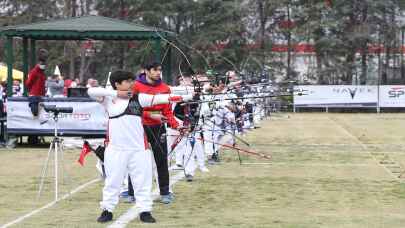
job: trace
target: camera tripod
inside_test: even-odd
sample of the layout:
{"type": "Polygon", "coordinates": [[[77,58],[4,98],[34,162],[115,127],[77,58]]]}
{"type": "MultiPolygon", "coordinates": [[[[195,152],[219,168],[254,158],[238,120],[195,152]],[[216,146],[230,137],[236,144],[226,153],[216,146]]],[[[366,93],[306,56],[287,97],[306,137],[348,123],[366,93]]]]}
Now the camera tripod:
{"type": "MultiPolygon", "coordinates": [[[[60,112],[64,112],[57,109],[48,111],[49,112],[53,112],[54,130],[54,136],[50,144],[46,160],[44,164],[41,172],[41,176],[39,189],[37,198],[39,199],[41,195],[43,189],[44,181],[46,177],[48,169],[50,158],[53,153],[54,159],[54,187],[55,188],[54,197],[56,202],[58,199],[58,195],[59,191],[58,187],[59,181],[59,159],[57,158],[60,158],[60,163],[62,163],[62,171],[65,169],[63,161],[63,138],[59,137],[58,134],[58,116],[60,112]]],[[[48,122],[46,121],[41,124],[48,122]]],[[[69,189],[70,189],[70,185],[69,184],[69,189]]]]}

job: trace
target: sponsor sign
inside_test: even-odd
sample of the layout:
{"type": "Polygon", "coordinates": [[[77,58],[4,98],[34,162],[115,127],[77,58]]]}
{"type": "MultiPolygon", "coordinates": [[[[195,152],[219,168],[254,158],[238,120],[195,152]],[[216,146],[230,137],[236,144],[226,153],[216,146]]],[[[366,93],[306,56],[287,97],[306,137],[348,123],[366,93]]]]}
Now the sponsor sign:
{"type": "Polygon", "coordinates": [[[405,85],[383,85],[385,86],[380,86],[380,90],[379,88],[380,94],[379,98],[380,100],[380,107],[405,107],[405,85]]]}
{"type": "MultiPolygon", "coordinates": [[[[73,113],[59,113],[58,118],[58,132],[64,135],[76,136],[95,135],[103,136],[106,132],[108,119],[108,115],[102,105],[88,98],[78,98],[80,99],[64,98],[52,99],[46,98],[43,103],[46,105],[55,105],[58,107],[73,107],[73,113]]],[[[23,97],[14,98],[14,97],[7,100],[7,130],[9,134],[19,134],[24,135],[28,134],[49,135],[53,135],[54,131],[55,123],[53,119],[53,113],[47,113],[41,106],[38,117],[33,116],[29,107],[27,98],[23,97]]]]}
{"type": "Polygon", "coordinates": [[[297,86],[293,89],[299,90],[303,90],[306,95],[302,96],[294,95],[294,105],[297,107],[377,107],[378,91],[377,86],[361,86],[339,85],[328,85],[326,86],[297,86]]]}

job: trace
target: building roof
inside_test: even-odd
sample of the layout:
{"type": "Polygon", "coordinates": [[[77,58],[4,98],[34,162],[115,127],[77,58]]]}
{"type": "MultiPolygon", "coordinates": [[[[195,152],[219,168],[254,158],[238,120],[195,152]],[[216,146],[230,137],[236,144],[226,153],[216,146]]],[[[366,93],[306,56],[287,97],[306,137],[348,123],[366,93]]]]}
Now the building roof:
{"type": "Polygon", "coordinates": [[[88,39],[111,40],[136,40],[159,39],[161,36],[167,38],[174,35],[174,33],[152,27],[145,26],[122,20],[99,16],[84,16],[82,17],[78,17],[41,22],[19,25],[3,27],[0,31],[0,35],[23,37],[42,40],[73,40],[88,39]]]}

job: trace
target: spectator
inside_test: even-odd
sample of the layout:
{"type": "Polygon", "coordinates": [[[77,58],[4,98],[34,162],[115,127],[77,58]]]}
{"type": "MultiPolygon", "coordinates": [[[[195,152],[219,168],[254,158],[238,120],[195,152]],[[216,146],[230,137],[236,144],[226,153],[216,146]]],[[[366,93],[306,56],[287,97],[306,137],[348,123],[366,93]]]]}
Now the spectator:
{"type": "Polygon", "coordinates": [[[64,82],[63,78],[60,77],[62,76],[54,75],[50,79],[46,81],[46,86],[48,87],[50,95],[50,97],[63,97],[64,93],[64,82]]]}
{"type": "Polygon", "coordinates": [[[46,64],[48,56],[48,51],[44,49],[40,49],[39,51],[38,58],[38,64],[36,64],[34,68],[29,72],[28,78],[26,82],[26,88],[28,89],[29,93],[29,106],[34,117],[38,115],[38,105],[41,100],[41,96],[45,96],[45,85],[46,77],[44,72],[46,67],[46,64]]]}
{"type": "Polygon", "coordinates": [[[13,93],[13,96],[21,96],[23,95],[21,87],[20,82],[19,80],[13,80],[13,85],[12,89],[13,93]]]}
{"type": "Polygon", "coordinates": [[[76,88],[81,86],[80,81],[80,79],[79,78],[75,78],[72,82],[70,86],[70,88],[76,88]]]}
{"type": "Polygon", "coordinates": [[[89,88],[94,87],[92,86],[92,82],[94,79],[93,78],[89,78],[87,81],[87,83],[86,87],[89,88]]]}
{"type": "Polygon", "coordinates": [[[64,88],[63,93],[65,97],[67,96],[67,92],[68,88],[72,88],[73,80],[69,78],[65,79],[64,78],[63,74],[62,76],[61,74],[61,78],[64,79],[64,88]]]}
{"type": "Polygon", "coordinates": [[[90,87],[99,87],[99,85],[98,80],[94,79],[91,81],[90,87]]]}
{"type": "Polygon", "coordinates": [[[4,82],[1,82],[1,93],[2,91],[1,95],[1,99],[4,100],[7,98],[7,85],[6,81],[2,81],[4,82]]]}
{"type": "Polygon", "coordinates": [[[76,87],[84,87],[82,82],[81,82],[79,78],[77,78],[75,79],[76,87]]]}

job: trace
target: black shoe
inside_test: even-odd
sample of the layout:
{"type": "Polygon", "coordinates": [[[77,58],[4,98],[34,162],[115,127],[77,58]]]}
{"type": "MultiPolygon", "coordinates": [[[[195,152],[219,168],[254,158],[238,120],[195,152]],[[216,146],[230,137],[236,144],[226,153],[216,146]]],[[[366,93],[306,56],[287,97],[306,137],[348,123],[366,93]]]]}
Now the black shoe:
{"type": "Polygon", "coordinates": [[[185,175],[185,177],[187,182],[192,182],[193,180],[193,176],[189,174],[185,175]]]}
{"type": "Polygon", "coordinates": [[[211,164],[219,163],[220,162],[219,158],[218,153],[216,153],[212,154],[212,155],[208,162],[211,164]]]}
{"type": "Polygon", "coordinates": [[[100,216],[97,220],[97,222],[101,223],[105,223],[111,221],[113,217],[113,214],[107,210],[103,210],[102,214],[100,216]]]}
{"type": "Polygon", "coordinates": [[[217,152],[213,154],[212,159],[217,162],[219,162],[219,157],[218,152],[217,152]]]}
{"type": "Polygon", "coordinates": [[[152,216],[150,212],[144,212],[140,213],[140,220],[145,223],[155,223],[156,221],[152,216]]]}

